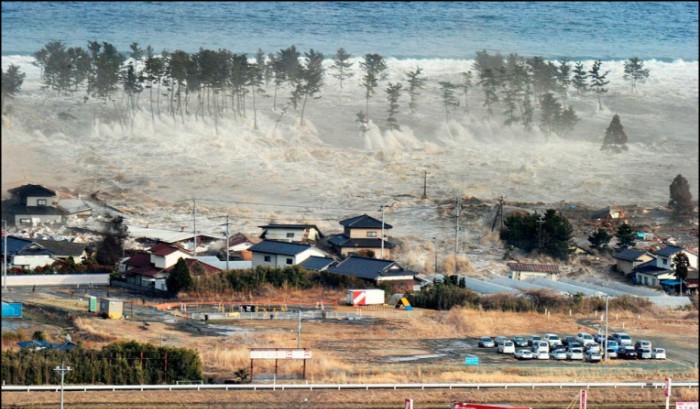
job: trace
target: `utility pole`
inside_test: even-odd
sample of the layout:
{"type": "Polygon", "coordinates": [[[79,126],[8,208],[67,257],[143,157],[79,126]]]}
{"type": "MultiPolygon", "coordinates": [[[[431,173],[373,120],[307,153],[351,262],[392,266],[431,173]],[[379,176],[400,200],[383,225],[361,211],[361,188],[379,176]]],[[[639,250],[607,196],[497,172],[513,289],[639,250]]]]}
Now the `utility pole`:
{"type": "Polygon", "coordinates": [[[194,256],[196,259],[197,253],[197,243],[196,222],[196,199],[194,198],[192,199],[193,203],[193,232],[194,248],[193,253],[194,251],[194,256]]]}
{"type": "Polygon", "coordinates": [[[605,317],[604,348],[604,353],[603,357],[606,362],[608,361],[608,307],[609,295],[606,295],[605,300],[605,317]]]}
{"type": "Polygon", "coordinates": [[[226,242],[225,246],[226,256],[226,270],[229,271],[229,215],[226,215],[226,242]]]}
{"type": "Polygon", "coordinates": [[[64,379],[65,373],[70,371],[72,370],[69,366],[67,367],[60,367],[56,366],[53,370],[57,372],[60,372],[61,376],[61,387],[60,404],[60,408],[63,409],[64,395],[64,379]]]}
{"type": "Polygon", "coordinates": [[[500,230],[498,231],[503,231],[503,212],[504,200],[505,196],[501,195],[500,198],[499,215],[500,213],[500,230]]]}
{"type": "Polygon", "coordinates": [[[433,238],[434,240],[435,262],[434,265],[434,270],[437,275],[438,271],[438,241],[437,236],[433,238]]]}
{"type": "Polygon", "coordinates": [[[299,310],[298,313],[298,326],[297,349],[301,349],[300,345],[301,341],[301,310],[299,310]]]}
{"type": "Polygon", "coordinates": [[[427,190],[426,192],[427,186],[427,171],[424,171],[424,183],[422,199],[426,199],[427,197],[427,190]]]}
{"type": "Polygon", "coordinates": [[[381,225],[381,259],[384,259],[384,224],[385,226],[384,219],[384,209],[385,205],[380,205],[381,215],[381,220],[382,218],[381,225]]]}
{"type": "Polygon", "coordinates": [[[455,273],[457,273],[457,259],[459,240],[459,220],[460,212],[461,208],[460,197],[456,197],[456,216],[455,223],[456,221],[455,230],[455,248],[454,252],[455,258],[455,273]]]}
{"type": "Polygon", "coordinates": [[[7,262],[8,258],[7,251],[7,234],[8,236],[7,227],[7,221],[2,219],[2,233],[4,246],[3,257],[3,289],[7,290],[7,268],[8,270],[7,262]]]}

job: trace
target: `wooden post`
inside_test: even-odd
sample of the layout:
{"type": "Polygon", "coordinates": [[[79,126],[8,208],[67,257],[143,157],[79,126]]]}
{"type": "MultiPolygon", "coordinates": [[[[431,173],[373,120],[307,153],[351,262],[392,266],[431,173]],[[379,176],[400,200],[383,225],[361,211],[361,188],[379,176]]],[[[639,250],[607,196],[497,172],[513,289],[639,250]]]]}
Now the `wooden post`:
{"type": "Polygon", "coordinates": [[[250,376],[251,382],[253,381],[253,377],[254,365],[253,363],[254,361],[251,357],[250,368],[250,376]]]}

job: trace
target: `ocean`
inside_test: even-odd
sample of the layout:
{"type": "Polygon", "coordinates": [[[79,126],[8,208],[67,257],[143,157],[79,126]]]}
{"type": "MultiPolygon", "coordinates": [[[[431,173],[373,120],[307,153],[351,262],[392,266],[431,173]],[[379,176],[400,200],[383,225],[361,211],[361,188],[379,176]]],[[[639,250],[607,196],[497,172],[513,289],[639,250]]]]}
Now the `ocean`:
{"type": "Polygon", "coordinates": [[[202,47],[212,49],[225,48],[235,52],[254,53],[259,48],[269,53],[294,44],[301,50],[314,49],[330,55],[342,46],[353,55],[375,53],[399,59],[472,58],[477,50],[525,55],[539,55],[549,59],[564,57],[574,60],[619,60],[635,56],[644,60],[677,61],[698,61],[698,2],[10,2],[2,1],[2,55],[30,55],[50,40],[60,39],[70,46],[86,46],[88,39],[111,42],[124,52],[132,42],[152,46],[156,51],[181,49],[192,53],[202,47]]]}

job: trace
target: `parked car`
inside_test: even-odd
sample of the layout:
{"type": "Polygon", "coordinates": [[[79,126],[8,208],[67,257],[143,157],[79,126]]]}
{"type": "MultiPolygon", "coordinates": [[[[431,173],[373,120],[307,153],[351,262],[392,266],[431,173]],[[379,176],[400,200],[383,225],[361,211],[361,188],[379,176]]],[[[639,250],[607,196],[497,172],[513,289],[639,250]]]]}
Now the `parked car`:
{"type": "Polygon", "coordinates": [[[532,335],[528,340],[528,346],[533,346],[534,342],[541,341],[542,341],[542,337],[541,337],[537,335],[532,335]]]}
{"type": "Polygon", "coordinates": [[[498,344],[498,345],[497,349],[499,353],[510,354],[514,354],[515,352],[515,345],[512,341],[508,340],[507,340],[502,343],[498,344]]]}
{"type": "Polygon", "coordinates": [[[494,340],[489,337],[481,337],[479,340],[478,346],[484,348],[490,348],[495,347],[495,343],[494,340]]]}
{"type": "Polygon", "coordinates": [[[605,335],[603,334],[594,334],[593,337],[595,341],[596,342],[600,344],[604,343],[605,339],[605,335]]]}
{"type": "Polygon", "coordinates": [[[651,359],[652,357],[652,350],[647,348],[640,348],[636,350],[636,351],[638,355],[638,358],[643,359],[651,359]]]}
{"type": "Polygon", "coordinates": [[[600,362],[601,360],[601,355],[599,351],[594,351],[589,349],[587,353],[586,351],[585,358],[586,362],[600,362]]]}
{"type": "Polygon", "coordinates": [[[565,349],[561,348],[559,349],[555,349],[554,351],[550,352],[550,358],[554,360],[566,360],[567,358],[567,352],[565,349]]]}
{"type": "Polygon", "coordinates": [[[638,357],[637,351],[633,349],[627,349],[625,348],[618,351],[618,358],[623,359],[637,359],[638,357]]]}
{"type": "Polygon", "coordinates": [[[535,359],[542,360],[546,360],[550,359],[550,357],[549,352],[543,349],[534,349],[537,347],[533,347],[533,358],[535,359]]]}
{"type": "Polygon", "coordinates": [[[612,340],[608,340],[607,345],[608,349],[613,349],[617,352],[619,349],[619,345],[617,341],[612,340]]]}
{"type": "Polygon", "coordinates": [[[504,336],[499,336],[495,338],[494,341],[496,345],[497,348],[498,346],[506,341],[508,341],[508,338],[504,336]]]}
{"type": "Polygon", "coordinates": [[[513,338],[513,342],[516,347],[526,347],[528,346],[528,342],[526,338],[520,336],[516,336],[514,337],[513,338]]]}
{"type": "Polygon", "coordinates": [[[644,340],[640,340],[636,342],[634,346],[635,349],[652,349],[652,345],[650,341],[644,340]]]}
{"type": "Polygon", "coordinates": [[[618,355],[617,350],[610,348],[608,348],[607,353],[607,358],[610,359],[614,359],[618,358],[618,355]]]}
{"type": "Polygon", "coordinates": [[[590,352],[591,351],[599,353],[601,352],[601,348],[599,344],[595,343],[591,344],[589,344],[584,347],[584,349],[586,352],[590,352]]]}
{"type": "Polygon", "coordinates": [[[533,359],[534,357],[533,353],[531,350],[525,349],[520,349],[515,352],[514,356],[515,358],[520,360],[527,359],[533,359]]]}
{"type": "Polygon", "coordinates": [[[620,345],[632,345],[633,343],[632,339],[627,333],[621,332],[617,332],[612,335],[613,340],[617,341],[620,345]]]}
{"type": "Polygon", "coordinates": [[[652,358],[655,359],[666,359],[666,354],[665,349],[661,348],[654,348],[652,351],[652,358]]]}
{"type": "Polygon", "coordinates": [[[551,348],[562,345],[562,341],[561,341],[560,337],[555,334],[551,333],[549,333],[544,335],[544,340],[545,340],[549,343],[549,347],[551,348]]]}
{"type": "Polygon", "coordinates": [[[596,342],[593,338],[593,336],[586,332],[579,332],[576,337],[576,339],[579,343],[585,347],[589,344],[592,344],[596,342]]]}
{"type": "Polygon", "coordinates": [[[570,346],[570,343],[573,342],[579,343],[578,342],[575,337],[571,336],[567,336],[562,339],[562,344],[566,346],[570,346]]]}
{"type": "Polygon", "coordinates": [[[583,349],[581,348],[575,347],[577,348],[569,348],[567,352],[567,359],[570,360],[583,360],[584,356],[583,355],[583,349]]]}

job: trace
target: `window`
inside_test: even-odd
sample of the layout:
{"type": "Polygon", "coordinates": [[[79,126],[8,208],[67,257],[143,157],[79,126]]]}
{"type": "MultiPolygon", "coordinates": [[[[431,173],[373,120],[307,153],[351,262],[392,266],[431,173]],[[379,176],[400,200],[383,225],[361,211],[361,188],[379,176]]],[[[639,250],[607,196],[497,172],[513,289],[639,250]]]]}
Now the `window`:
{"type": "Polygon", "coordinates": [[[19,221],[20,224],[31,224],[31,219],[27,218],[21,218],[19,221]]]}
{"type": "Polygon", "coordinates": [[[45,199],[37,199],[37,206],[46,206],[47,204],[47,200],[45,199]]]}
{"type": "Polygon", "coordinates": [[[293,263],[293,259],[291,258],[287,258],[286,260],[286,264],[288,265],[292,265],[293,263]]]}
{"type": "Polygon", "coordinates": [[[292,233],[286,233],[286,237],[289,238],[294,238],[295,233],[291,232],[292,233]]]}
{"type": "Polygon", "coordinates": [[[267,255],[269,256],[264,256],[264,261],[267,262],[271,262],[271,256],[267,255]]]}
{"type": "Polygon", "coordinates": [[[377,232],[375,231],[368,231],[367,233],[367,237],[377,237],[377,232]]]}

